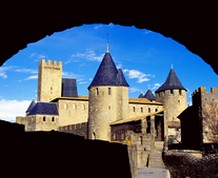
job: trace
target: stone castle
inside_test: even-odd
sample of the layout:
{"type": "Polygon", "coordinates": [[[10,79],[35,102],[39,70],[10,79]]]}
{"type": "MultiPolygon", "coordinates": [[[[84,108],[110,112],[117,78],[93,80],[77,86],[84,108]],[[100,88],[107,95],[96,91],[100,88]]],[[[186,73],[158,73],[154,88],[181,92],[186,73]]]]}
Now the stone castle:
{"type": "Polygon", "coordinates": [[[88,87],[89,92],[89,96],[78,96],[76,79],[70,78],[62,78],[62,62],[60,62],[42,59],[39,64],[38,71],[38,101],[32,101],[26,111],[26,117],[16,116],[16,122],[25,125],[25,131],[50,131],[52,130],[76,134],[82,136],[87,139],[96,139],[114,142],[122,142],[132,146],[133,151],[130,157],[136,162],[134,167],[142,167],[147,165],[148,153],[154,149],[158,144],[162,145],[164,141],[168,140],[168,137],[176,138],[180,125],[180,121],[177,116],[187,108],[186,91],[176,74],[173,68],[171,68],[165,82],[153,93],[149,88],[145,94],[139,94],[138,98],[129,98],[128,93],[129,86],[121,69],[117,68],[108,49],[107,49],[100,65],[92,81],[88,87]]]}
{"type": "MultiPolygon", "coordinates": [[[[88,88],[89,92],[89,96],[78,96],[76,79],[70,78],[62,78],[62,62],[60,62],[42,59],[39,64],[38,73],[38,101],[32,101],[26,112],[26,117],[17,116],[16,121],[18,123],[24,124],[26,131],[32,131],[69,130],[79,130],[78,134],[90,139],[98,139],[110,141],[115,140],[122,136],[118,134],[117,128],[125,125],[128,123],[133,123],[144,119],[149,120],[148,118],[156,118],[154,125],[157,138],[161,140],[168,135],[175,135],[175,130],[179,128],[180,122],[177,117],[181,112],[187,108],[186,93],[187,90],[182,85],[173,68],[171,68],[166,80],[164,84],[155,91],[155,96],[149,88],[145,94],[140,94],[138,98],[129,98],[128,93],[128,84],[123,74],[122,69],[117,69],[109,51],[107,50],[95,76],[88,88]]],[[[146,125],[153,124],[150,120],[146,125]]],[[[150,127],[146,126],[148,131],[150,127]]]]}

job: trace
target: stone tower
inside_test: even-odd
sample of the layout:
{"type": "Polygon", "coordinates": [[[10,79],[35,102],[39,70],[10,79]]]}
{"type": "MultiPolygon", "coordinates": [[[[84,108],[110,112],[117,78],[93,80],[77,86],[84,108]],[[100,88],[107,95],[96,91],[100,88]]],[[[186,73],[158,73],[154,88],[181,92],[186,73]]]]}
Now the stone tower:
{"type": "Polygon", "coordinates": [[[168,128],[171,128],[180,127],[180,122],[178,118],[177,118],[179,114],[187,108],[187,91],[183,86],[176,74],[173,68],[171,68],[166,80],[164,84],[163,84],[155,91],[156,97],[156,101],[162,102],[163,103],[163,107],[167,109],[166,116],[167,121],[168,119],[168,128]]]}
{"type": "Polygon", "coordinates": [[[62,83],[62,63],[61,61],[57,63],[58,62],[54,61],[48,60],[46,63],[45,59],[42,59],[39,64],[38,73],[38,101],[42,101],[46,102],[50,101],[55,98],[60,97],[61,97],[62,83]]]}
{"type": "Polygon", "coordinates": [[[89,104],[88,127],[88,135],[89,139],[98,139],[107,141],[111,140],[111,132],[110,123],[120,119],[124,119],[128,117],[128,88],[129,86],[124,77],[123,73],[121,69],[117,69],[111,56],[107,48],[107,50],[93,80],[89,86],[89,104]]]}

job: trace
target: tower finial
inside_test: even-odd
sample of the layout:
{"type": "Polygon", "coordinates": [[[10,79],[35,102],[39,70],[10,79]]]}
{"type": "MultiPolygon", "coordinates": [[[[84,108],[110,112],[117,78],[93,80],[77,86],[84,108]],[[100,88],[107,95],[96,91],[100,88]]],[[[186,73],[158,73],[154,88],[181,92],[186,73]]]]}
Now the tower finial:
{"type": "Polygon", "coordinates": [[[106,52],[109,53],[109,37],[108,36],[109,36],[107,32],[107,40],[106,52]]]}
{"type": "Polygon", "coordinates": [[[173,69],[173,64],[171,64],[171,69],[173,69]]]}

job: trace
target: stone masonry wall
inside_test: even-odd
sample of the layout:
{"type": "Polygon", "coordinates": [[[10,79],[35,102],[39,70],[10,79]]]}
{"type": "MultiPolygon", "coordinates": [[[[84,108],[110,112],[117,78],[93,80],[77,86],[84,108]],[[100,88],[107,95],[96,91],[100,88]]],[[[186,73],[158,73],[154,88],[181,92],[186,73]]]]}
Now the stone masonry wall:
{"type": "Polygon", "coordinates": [[[87,126],[88,126],[87,122],[82,122],[84,123],[74,124],[76,125],[71,125],[59,127],[59,131],[61,132],[70,133],[76,135],[83,136],[81,137],[87,138],[87,126]]]}

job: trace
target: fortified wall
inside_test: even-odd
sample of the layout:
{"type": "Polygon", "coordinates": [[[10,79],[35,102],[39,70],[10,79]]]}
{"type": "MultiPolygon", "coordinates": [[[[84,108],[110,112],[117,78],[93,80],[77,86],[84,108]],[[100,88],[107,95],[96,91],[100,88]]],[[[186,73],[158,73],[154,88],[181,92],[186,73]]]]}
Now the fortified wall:
{"type": "Polygon", "coordinates": [[[193,106],[195,111],[198,112],[198,116],[200,121],[202,120],[202,131],[203,143],[218,143],[218,88],[212,88],[211,87],[210,92],[207,92],[205,87],[199,87],[198,89],[193,92],[192,97],[193,106]]]}

